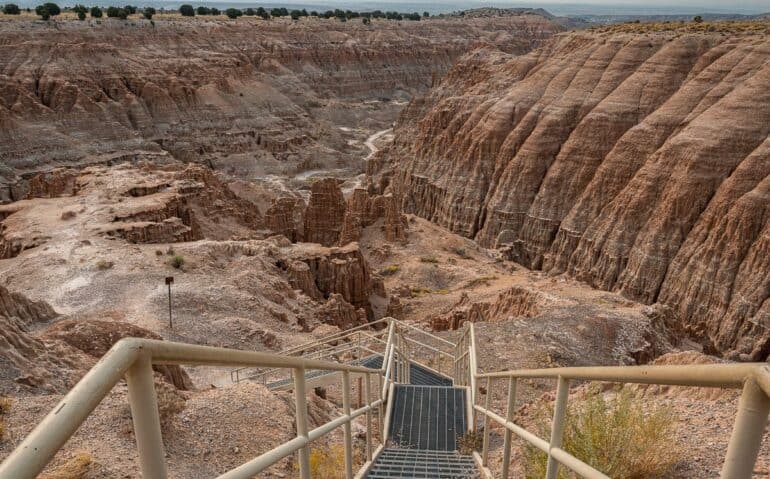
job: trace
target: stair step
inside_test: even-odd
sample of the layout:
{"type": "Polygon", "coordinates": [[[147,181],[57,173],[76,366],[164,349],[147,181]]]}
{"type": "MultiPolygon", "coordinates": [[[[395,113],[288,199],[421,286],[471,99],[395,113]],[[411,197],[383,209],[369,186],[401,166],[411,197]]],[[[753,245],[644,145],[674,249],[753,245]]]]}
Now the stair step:
{"type": "Polygon", "coordinates": [[[457,441],[466,431],[466,414],[465,388],[430,386],[397,385],[394,390],[389,433],[390,440],[397,446],[411,449],[424,450],[453,451],[458,450],[457,441]]]}
{"type": "Polygon", "coordinates": [[[470,479],[479,477],[474,460],[471,456],[466,456],[453,452],[429,450],[394,448],[387,448],[382,452],[373,465],[366,477],[370,479],[420,478],[461,479],[470,479]]]}

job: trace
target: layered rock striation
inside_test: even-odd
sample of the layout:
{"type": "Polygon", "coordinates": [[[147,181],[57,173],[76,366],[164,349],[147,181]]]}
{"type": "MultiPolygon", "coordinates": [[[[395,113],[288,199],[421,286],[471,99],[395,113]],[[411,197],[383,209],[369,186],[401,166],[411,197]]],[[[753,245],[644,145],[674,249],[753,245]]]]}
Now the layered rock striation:
{"type": "Polygon", "coordinates": [[[422,216],[491,248],[505,246],[511,258],[529,267],[555,274],[568,273],[595,286],[647,303],[659,301],[672,306],[688,331],[718,352],[745,359],[764,360],[770,353],[770,80],[770,41],[760,35],[664,32],[643,34],[582,32],[558,36],[542,48],[520,57],[485,48],[467,54],[427,96],[411,103],[395,128],[396,143],[373,160],[381,188],[390,185],[405,211],[422,216]]]}
{"type": "Polygon", "coordinates": [[[366,188],[356,188],[346,201],[337,179],[325,178],[312,182],[309,201],[306,206],[302,198],[288,197],[279,197],[274,199],[271,205],[266,211],[264,220],[265,226],[272,233],[286,237],[289,241],[315,243],[325,246],[343,246],[360,240],[365,228],[379,224],[387,242],[406,241],[407,220],[401,211],[400,204],[391,194],[381,195],[371,194],[366,188]]]}
{"type": "Polygon", "coordinates": [[[119,22],[111,19],[97,22],[58,21],[54,24],[20,19],[0,25],[0,159],[8,168],[0,168],[0,202],[23,199],[32,187],[27,184],[28,176],[54,167],[112,162],[119,158],[194,161],[245,175],[281,174],[303,168],[338,167],[340,163],[359,161],[361,150],[352,150],[338,126],[351,126],[359,117],[384,124],[391,122],[395,106],[382,113],[371,104],[383,99],[404,99],[429,87],[434,79],[444,74],[459,55],[484,42],[518,54],[529,50],[561,27],[545,16],[513,14],[494,18],[450,19],[418,22],[373,21],[370,26],[355,22],[306,18],[296,22],[286,19],[263,20],[244,17],[237,22],[196,18],[189,21],[167,20],[119,22]]]}

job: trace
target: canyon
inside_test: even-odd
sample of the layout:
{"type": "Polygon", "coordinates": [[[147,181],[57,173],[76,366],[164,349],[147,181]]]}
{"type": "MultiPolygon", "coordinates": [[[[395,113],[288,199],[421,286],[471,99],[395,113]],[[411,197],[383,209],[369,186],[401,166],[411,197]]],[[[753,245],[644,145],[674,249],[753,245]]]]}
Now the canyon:
{"type": "Polygon", "coordinates": [[[707,351],[742,360],[765,360],[770,353],[770,173],[768,93],[770,46],[765,35],[751,32],[690,32],[686,26],[630,33],[629,27],[559,35],[544,48],[520,56],[492,49],[480,49],[465,55],[430,93],[408,105],[394,129],[395,142],[369,163],[379,188],[394,193],[407,213],[413,213],[488,247],[501,249],[518,264],[554,275],[565,273],[596,288],[614,291],[641,303],[665,303],[675,310],[685,331],[703,343],[707,351]]]}
{"type": "Polygon", "coordinates": [[[297,21],[278,19],[267,21],[245,17],[236,21],[179,18],[156,22],[134,19],[124,22],[113,19],[61,22],[10,21],[1,23],[0,66],[0,162],[0,201],[20,200],[34,193],[28,178],[54,167],[146,161],[158,164],[176,161],[197,162],[248,180],[278,175],[291,177],[306,170],[361,172],[366,148],[362,140],[370,132],[388,127],[407,100],[426,89],[447,71],[457,56],[479,45],[488,44],[513,53],[527,52],[564,27],[546,17],[530,13],[482,18],[448,18],[417,22],[376,21],[368,24],[314,18],[297,21]]]}
{"type": "MultiPolygon", "coordinates": [[[[770,33],[763,22],[742,31],[736,24],[624,24],[568,32],[571,23],[540,10],[482,9],[418,21],[354,21],[160,16],[154,20],[0,20],[0,399],[11,397],[5,437],[0,433],[0,459],[5,458],[36,422],[122,337],[137,337],[275,353],[387,316],[455,342],[466,323],[475,323],[481,371],[546,367],[767,361],[770,354],[770,33]]],[[[294,437],[294,397],[254,381],[233,382],[230,368],[157,366],[154,373],[171,478],[214,477],[294,437]]],[[[677,441],[697,451],[679,462],[671,478],[711,477],[720,465],[738,395],[641,386],[637,391],[654,403],[671,403],[679,415],[677,441]]],[[[91,456],[87,478],[136,477],[139,471],[125,384],[120,382],[48,468],[64,467],[84,450],[91,456]]],[[[308,392],[310,423],[315,427],[342,413],[340,393],[331,388],[308,392]]],[[[527,421],[534,407],[553,400],[553,383],[521,380],[517,418],[527,421]]],[[[296,459],[289,455],[259,477],[295,477],[296,459]]],[[[767,474],[770,441],[765,440],[756,471],[767,474]]],[[[493,429],[492,462],[500,462],[501,430],[493,429]]],[[[501,411],[506,399],[497,389],[489,400],[501,411]]],[[[322,450],[340,440],[337,434],[317,443],[322,450]]]]}

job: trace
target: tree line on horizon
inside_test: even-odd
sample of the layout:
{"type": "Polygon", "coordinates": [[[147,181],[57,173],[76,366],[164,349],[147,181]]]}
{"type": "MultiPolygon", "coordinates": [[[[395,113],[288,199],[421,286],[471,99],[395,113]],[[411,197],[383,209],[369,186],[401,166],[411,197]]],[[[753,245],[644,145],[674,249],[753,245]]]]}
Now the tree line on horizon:
{"type": "MultiPolygon", "coordinates": [[[[364,24],[369,24],[371,19],[404,20],[418,21],[430,16],[429,12],[417,13],[401,13],[394,11],[384,11],[378,10],[361,12],[349,10],[334,9],[321,12],[294,9],[290,10],[284,7],[267,9],[263,7],[239,9],[235,8],[229,8],[222,11],[215,7],[200,6],[196,8],[189,4],[183,4],[178,11],[182,16],[190,17],[199,16],[218,16],[223,14],[232,19],[244,16],[253,16],[268,20],[274,17],[290,17],[294,20],[298,20],[302,17],[313,17],[329,19],[334,18],[343,22],[353,19],[361,18],[364,24]]],[[[140,12],[144,18],[151,20],[158,11],[152,7],[144,7],[140,9],[136,6],[126,5],[122,7],[110,6],[105,8],[97,6],[89,7],[79,4],[73,7],[63,9],[75,12],[80,20],[85,20],[88,14],[93,18],[102,18],[105,14],[109,18],[127,19],[129,15],[140,12]]],[[[34,10],[44,21],[61,14],[62,10],[56,3],[48,2],[37,6],[34,10]]],[[[22,10],[17,4],[10,3],[3,5],[2,12],[7,15],[19,15],[22,10]]],[[[31,8],[26,8],[26,12],[31,12],[31,8]]]]}

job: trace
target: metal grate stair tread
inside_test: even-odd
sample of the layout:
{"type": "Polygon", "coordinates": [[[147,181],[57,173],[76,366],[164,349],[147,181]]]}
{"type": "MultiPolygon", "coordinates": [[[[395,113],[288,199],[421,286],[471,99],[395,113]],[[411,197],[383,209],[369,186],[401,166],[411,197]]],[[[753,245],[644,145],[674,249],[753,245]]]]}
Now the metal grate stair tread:
{"type": "Polygon", "coordinates": [[[420,450],[453,451],[457,450],[457,441],[466,431],[466,390],[462,388],[430,386],[397,385],[394,389],[393,402],[389,432],[390,440],[397,446],[420,450]]]}
{"type": "Polygon", "coordinates": [[[366,476],[367,479],[406,478],[474,479],[479,477],[474,460],[471,456],[466,456],[451,452],[428,450],[393,448],[387,448],[381,453],[366,476]]]}

